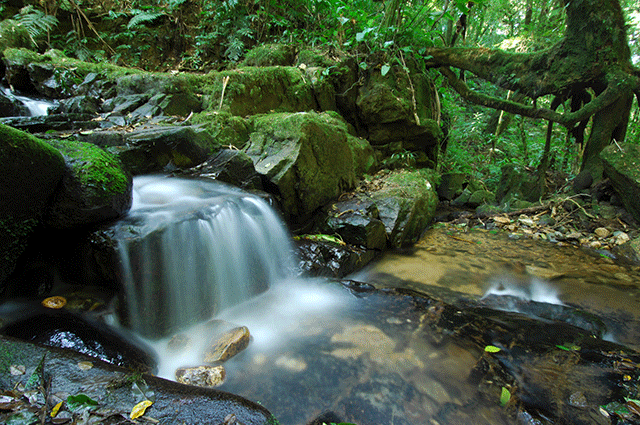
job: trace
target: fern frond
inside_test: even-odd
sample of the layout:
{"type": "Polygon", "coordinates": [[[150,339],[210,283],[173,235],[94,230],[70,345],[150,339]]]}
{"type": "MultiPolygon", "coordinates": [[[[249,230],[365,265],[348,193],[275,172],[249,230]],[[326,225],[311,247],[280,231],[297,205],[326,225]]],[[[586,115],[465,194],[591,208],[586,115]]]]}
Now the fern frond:
{"type": "Polygon", "coordinates": [[[26,29],[32,40],[47,33],[58,24],[57,18],[51,15],[48,15],[41,11],[36,9],[31,5],[21,8],[19,13],[14,16],[14,19],[22,26],[26,29]]]}
{"type": "Polygon", "coordinates": [[[142,25],[153,21],[160,17],[166,14],[162,12],[148,11],[138,11],[131,19],[127,25],[127,28],[130,29],[139,25],[142,25]]]}

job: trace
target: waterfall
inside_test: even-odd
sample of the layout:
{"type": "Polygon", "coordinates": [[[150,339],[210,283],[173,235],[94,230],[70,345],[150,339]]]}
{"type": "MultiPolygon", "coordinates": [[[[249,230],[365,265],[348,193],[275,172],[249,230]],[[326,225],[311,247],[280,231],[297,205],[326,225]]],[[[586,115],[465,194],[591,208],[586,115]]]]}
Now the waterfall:
{"type": "Polygon", "coordinates": [[[156,176],[134,177],[132,210],[116,227],[124,286],[123,321],[133,330],[148,337],[159,337],[181,328],[209,318],[214,314],[248,299],[264,291],[273,283],[286,278],[293,268],[293,251],[288,233],[274,210],[261,198],[217,182],[156,176]]]}
{"type": "Polygon", "coordinates": [[[48,111],[51,107],[55,106],[55,102],[48,100],[41,99],[37,99],[25,96],[17,95],[7,87],[2,86],[1,89],[5,96],[6,96],[10,99],[14,99],[18,101],[24,105],[29,112],[29,116],[44,116],[48,115],[48,111]]]}

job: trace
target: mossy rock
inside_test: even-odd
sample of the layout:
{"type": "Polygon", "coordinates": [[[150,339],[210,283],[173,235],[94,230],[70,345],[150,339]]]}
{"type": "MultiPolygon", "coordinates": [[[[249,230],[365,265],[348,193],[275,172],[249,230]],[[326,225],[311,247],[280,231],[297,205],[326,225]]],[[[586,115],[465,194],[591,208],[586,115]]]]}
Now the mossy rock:
{"type": "Polygon", "coordinates": [[[275,195],[279,196],[286,217],[295,221],[304,220],[313,212],[355,185],[358,173],[364,168],[364,164],[373,162],[373,151],[348,133],[346,122],[327,113],[301,112],[260,115],[253,118],[252,122],[254,130],[245,151],[253,160],[257,171],[270,181],[275,195]]]}
{"type": "Polygon", "coordinates": [[[380,220],[384,223],[387,233],[388,245],[393,248],[411,245],[417,242],[434,217],[438,199],[435,189],[429,180],[428,174],[423,170],[412,171],[408,170],[397,170],[390,173],[382,179],[383,183],[379,189],[368,195],[374,200],[379,212],[380,220]]]}
{"type": "Polygon", "coordinates": [[[0,263],[0,282],[2,282],[14,268],[16,260],[25,249],[28,237],[39,227],[42,217],[64,173],[65,167],[65,160],[58,151],[35,137],[7,126],[0,124],[0,162],[2,169],[0,176],[0,190],[2,194],[0,204],[0,247],[2,259],[0,263]]]}
{"type": "Polygon", "coordinates": [[[305,76],[302,70],[292,67],[243,67],[235,70],[209,74],[203,83],[204,107],[206,113],[213,113],[217,111],[226,111],[233,115],[244,117],[273,112],[292,112],[316,110],[318,106],[312,85],[305,76]]]}
{"type": "Polygon", "coordinates": [[[118,217],[127,212],[131,205],[131,198],[132,180],[115,156],[92,144],[73,140],[51,140],[47,142],[60,151],[66,160],[66,171],[62,180],[62,184],[57,190],[52,202],[46,222],[50,227],[61,229],[67,229],[79,226],[94,224],[118,217]]]}
{"type": "Polygon", "coordinates": [[[278,44],[265,44],[256,47],[247,52],[240,66],[266,67],[264,66],[291,66],[294,64],[296,55],[296,49],[294,45],[278,44]]]}
{"type": "Polygon", "coordinates": [[[246,143],[249,139],[249,135],[251,130],[247,120],[241,117],[233,115],[228,112],[223,111],[221,112],[207,112],[194,115],[193,122],[197,124],[201,124],[203,128],[207,130],[218,143],[223,146],[232,146],[239,149],[243,148],[246,143]]]}
{"type": "Polygon", "coordinates": [[[620,144],[616,145],[610,145],[603,150],[600,154],[604,169],[604,174],[610,179],[612,186],[628,212],[633,216],[636,221],[640,222],[640,146],[635,144],[620,144]]]}

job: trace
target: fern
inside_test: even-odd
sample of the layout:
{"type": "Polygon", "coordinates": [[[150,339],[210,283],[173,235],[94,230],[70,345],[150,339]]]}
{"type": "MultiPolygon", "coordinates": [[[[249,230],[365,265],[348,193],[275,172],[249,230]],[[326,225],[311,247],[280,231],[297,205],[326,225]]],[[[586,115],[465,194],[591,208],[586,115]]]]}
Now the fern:
{"type": "Polygon", "coordinates": [[[153,11],[149,11],[133,10],[135,14],[131,19],[127,25],[127,29],[133,28],[139,25],[143,25],[151,22],[155,20],[160,17],[166,14],[162,12],[153,11]]]}
{"type": "Polygon", "coordinates": [[[19,13],[14,16],[14,19],[22,26],[26,29],[34,45],[37,44],[35,39],[45,34],[48,34],[51,29],[58,25],[58,19],[51,15],[48,15],[41,11],[36,9],[31,5],[21,8],[19,13]]]}

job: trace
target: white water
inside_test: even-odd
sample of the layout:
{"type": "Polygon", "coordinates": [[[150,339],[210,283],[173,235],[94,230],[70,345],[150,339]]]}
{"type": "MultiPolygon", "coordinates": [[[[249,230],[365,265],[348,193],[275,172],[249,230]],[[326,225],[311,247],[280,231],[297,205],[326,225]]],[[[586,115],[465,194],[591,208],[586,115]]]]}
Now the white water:
{"type": "Polygon", "coordinates": [[[555,287],[540,279],[532,278],[529,281],[521,282],[509,276],[493,279],[490,284],[483,297],[484,298],[490,295],[503,296],[512,296],[527,301],[531,301],[550,304],[563,305],[559,297],[559,292],[555,287]]]}
{"type": "Polygon", "coordinates": [[[276,283],[288,278],[294,265],[289,235],[274,210],[259,197],[216,182],[155,176],[134,177],[133,206],[127,217],[119,222],[117,229],[125,289],[125,300],[128,326],[144,336],[159,337],[206,319],[225,309],[249,299],[276,283]]]}
{"type": "Polygon", "coordinates": [[[17,95],[10,90],[10,89],[6,87],[2,87],[2,90],[5,95],[10,98],[15,99],[22,103],[28,110],[31,116],[44,116],[48,115],[48,111],[51,107],[55,106],[55,102],[47,100],[30,98],[25,96],[17,95]]]}

